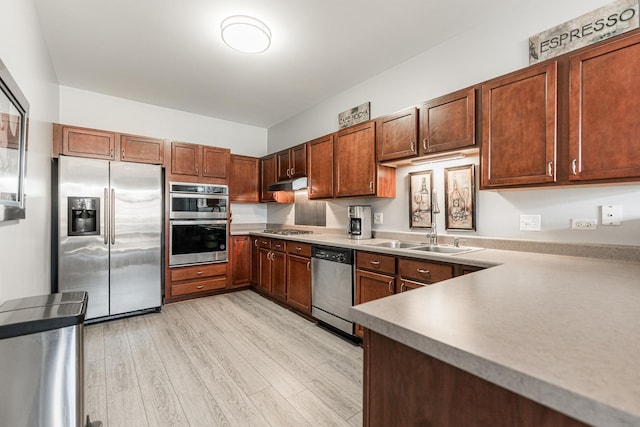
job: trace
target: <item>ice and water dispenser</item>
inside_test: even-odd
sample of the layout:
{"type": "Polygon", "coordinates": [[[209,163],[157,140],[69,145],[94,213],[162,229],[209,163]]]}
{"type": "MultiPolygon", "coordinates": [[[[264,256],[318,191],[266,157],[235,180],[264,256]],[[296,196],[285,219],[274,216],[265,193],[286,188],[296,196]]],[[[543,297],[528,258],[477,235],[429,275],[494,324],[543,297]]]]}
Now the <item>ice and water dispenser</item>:
{"type": "Polygon", "coordinates": [[[100,235],[100,197],[68,197],[68,236],[100,235]]]}

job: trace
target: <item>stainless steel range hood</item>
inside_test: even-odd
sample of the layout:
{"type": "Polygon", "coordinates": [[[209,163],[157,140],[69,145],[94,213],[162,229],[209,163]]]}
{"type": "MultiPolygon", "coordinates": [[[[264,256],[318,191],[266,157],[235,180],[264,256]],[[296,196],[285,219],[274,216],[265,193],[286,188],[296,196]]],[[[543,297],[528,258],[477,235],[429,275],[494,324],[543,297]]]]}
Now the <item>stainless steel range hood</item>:
{"type": "Polygon", "coordinates": [[[290,179],[276,182],[268,185],[266,189],[270,192],[281,191],[294,191],[301,190],[307,188],[307,177],[299,177],[301,178],[290,179]]]}

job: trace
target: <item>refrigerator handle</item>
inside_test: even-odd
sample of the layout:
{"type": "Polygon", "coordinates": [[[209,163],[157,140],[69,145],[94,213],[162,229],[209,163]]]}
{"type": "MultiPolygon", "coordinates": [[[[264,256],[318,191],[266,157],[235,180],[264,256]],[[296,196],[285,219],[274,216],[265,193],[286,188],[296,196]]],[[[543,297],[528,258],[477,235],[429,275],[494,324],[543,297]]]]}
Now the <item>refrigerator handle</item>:
{"type": "Polygon", "coordinates": [[[110,211],[110,227],[111,243],[112,245],[116,243],[115,238],[115,199],[116,201],[115,194],[115,189],[111,189],[110,211]]]}
{"type": "Polygon", "coordinates": [[[108,190],[105,186],[104,191],[104,204],[103,208],[104,216],[104,244],[106,245],[108,244],[109,224],[109,220],[108,211],[107,207],[109,206],[108,197],[108,190]]]}

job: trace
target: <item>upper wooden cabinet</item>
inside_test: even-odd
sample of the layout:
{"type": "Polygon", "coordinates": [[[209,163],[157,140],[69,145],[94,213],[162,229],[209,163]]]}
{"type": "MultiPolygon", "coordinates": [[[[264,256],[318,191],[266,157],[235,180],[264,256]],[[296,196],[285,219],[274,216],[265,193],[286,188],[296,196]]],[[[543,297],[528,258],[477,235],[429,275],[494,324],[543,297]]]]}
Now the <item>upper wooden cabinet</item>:
{"type": "Polygon", "coordinates": [[[284,180],[293,178],[302,177],[307,175],[307,143],[296,146],[280,152],[276,154],[277,180],[284,180]]]}
{"type": "Polygon", "coordinates": [[[640,80],[637,75],[640,68],[640,33],[630,37],[625,37],[592,47],[570,57],[569,140],[569,181],[576,181],[608,179],[636,178],[640,177],[640,96],[640,80]]]}
{"type": "Polygon", "coordinates": [[[334,194],[334,171],[333,167],[334,159],[333,155],[334,151],[334,135],[332,134],[308,142],[308,195],[310,199],[332,198],[334,194]]]}
{"type": "Polygon", "coordinates": [[[377,161],[383,161],[416,156],[418,152],[417,142],[418,134],[418,112],[417,108],[411,108],[389,115],[381,117],[376,120],[376,139],[377,161]]]}
{"type": "Polygon", "coordinates": [[[70,126],[58,124],[54,124],[53,135],[54,133],[54,156],[60,154],[79,157],[85,157],[109,160],[116,160],[116,134],[113,132],[84,128],[70,126]]]}
{"type": "Polygon", "coordinates": [[[192,179],[198,182],[226,182],[230,153],[229,149],[178,142],[171,142],[171,150],[170,175],[182,175],[192,177],[192,179]]]}
{"type": "Polygon", "coordinates": [[[425,155],[445,151],[472,147],[476,145],[476,97],[477,89],[473,87],[443,96],[427,102],[419,107],[419,155],[425,155]]]}
{"type": "Polygon", "coordinates": [[[335,176],[334,195],[338,197],[361,196],[395,197],[395,170],[389,167],[381,166],[376,163],[375,148],[375,121],[368,121],[342,130],[336,133],[334,144],[334,166],[335,176]]]}
{"type": "Polygon", "coordinates": [[[555,175],[557,116],[557,62],[531,67],[488,82],[482,85],[482,134],[483,138],[481,160],[482,169],[481,188],[485,188],[547,183],[555,181],[555,175]]]}
{"type": "Polygon", "coordinates": [[[276,159],[276,155],[271,155],[262,158],[260,162],[260,184],[261,182],[260,202],[267,202],[276,201],[276,197],[274,192],[267,191],[267,186],[271,183],[277,182],[276,159]]]}
{"type": "Polygon", "coordinates": [[[229,198],[231,202],[237,202],[256,203],[260,201],[259,177],[260,165],[260,159],[252,157],[231,154],[230,158],[229,179],[229,198]]]}
{"type": "Polygon", "coordinates": [[[159,139],[124,134],[120,136],[120,160],[125,161],[132,162],[156,164],[163,164],[164,160],[164,141],[159,139]]]}
{"type": "Polygon", "coordinates": [[[164,164],[164,140],[101,130],[77,127],[59,124],[53,124],[53,156],[56,157],[60,154],[78,157],[84,157],[108,160],[156,164],[164,164]]]}

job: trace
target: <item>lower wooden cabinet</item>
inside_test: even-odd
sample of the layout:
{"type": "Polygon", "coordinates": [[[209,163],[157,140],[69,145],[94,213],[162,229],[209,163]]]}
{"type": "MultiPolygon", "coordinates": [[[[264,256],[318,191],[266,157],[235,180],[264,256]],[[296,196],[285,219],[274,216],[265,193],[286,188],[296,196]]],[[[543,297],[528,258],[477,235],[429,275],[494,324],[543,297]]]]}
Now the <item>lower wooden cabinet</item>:
{"type": "MultiPolygon", "coordinates": [[[[395,276],[357,269],[355,275],[355,303],[359,304],[385,297],[395,293],[395,276]]],[[[363,339],[364,333],[364,328],[360,325],[356,323],[356,335],[363,339]]]]}
{"type": "Polygon", "coordinates": [[[473,426],[482,425],[498,427],[522,426],[551,427],[561,426],[568,427],[586,426],[585,424],[531,400],[391,339],[367,329],[364,337],[363,422],[364,427],[411,426],[473,426]]]}
{"type": "Polygon", "coordinates": [[[251,278],[251,260],[252,238],[246,234],[241,236],[231,236],[231,252],[230,250],[231,273],[230,288],[241,287],[249,285],[251,278]]]}
{"type": "Polygon", "coordinates": [[[172,268],[169,270],[170,290],[170,294],[167,299],[184,299],[191,297],[199,296],[208,292],[227,288],[227,283],[228,263],[217,263],[215,264],[210,264],[182,267],[172,268]]]}
{"type": "Polygon", "coordinates": [[[288,242],[287,247],[287,284],[286,301],[288,305],[306,314],[311,314],[311,245],[309,244],[294,242],[288,242]]]}
{"type": "Polygon", "coordinates": [[[286,297],[286,253],[285,255],[286,244],[283,240],[263,238],[258,238],[258,267],[259,271],[258,276],[258,289],[278,300],[285,301],[286,297]]]}

